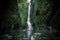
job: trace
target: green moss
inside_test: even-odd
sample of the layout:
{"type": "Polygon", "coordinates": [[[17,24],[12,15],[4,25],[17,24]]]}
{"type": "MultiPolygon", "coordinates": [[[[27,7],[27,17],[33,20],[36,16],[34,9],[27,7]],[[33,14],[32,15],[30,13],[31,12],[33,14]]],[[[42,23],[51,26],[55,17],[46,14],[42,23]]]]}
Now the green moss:
{"type": "Polygon", "coordinates": [[[18,3],[18,6],[20,14],[21,22],[21,26],[25,26],[26,22],[27,13],[28,5],[25,0],[24,1],[22,0],[22,2],[18,3]]]}

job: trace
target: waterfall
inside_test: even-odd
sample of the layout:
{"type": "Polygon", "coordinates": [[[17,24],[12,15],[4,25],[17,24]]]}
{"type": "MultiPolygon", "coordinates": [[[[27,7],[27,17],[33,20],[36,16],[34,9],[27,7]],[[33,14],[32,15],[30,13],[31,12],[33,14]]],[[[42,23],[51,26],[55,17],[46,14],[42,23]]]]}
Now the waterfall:
{"type": "Polygon", "coordinates": [[[31,21],[30,17],[31,5],[31,0],[27,0],[28,4],[28,13],[27,24],[28,25],[27,30],[27,38],[30,39],[31,39],[32,32],[33,28],[31,22],[29,21],[31,21]]]}
{"type": "Polygon", "coordinates": [[[34,36],[31,36],[31,40],[35,40],[34,36]]]}

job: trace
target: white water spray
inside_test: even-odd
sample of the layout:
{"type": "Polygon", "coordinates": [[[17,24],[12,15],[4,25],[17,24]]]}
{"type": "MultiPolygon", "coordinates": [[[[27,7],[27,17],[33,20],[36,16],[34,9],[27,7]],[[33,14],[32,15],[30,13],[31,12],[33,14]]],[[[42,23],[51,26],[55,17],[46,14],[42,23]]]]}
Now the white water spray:
{"type": "Polygon", "coordinates": [[[33,30],[32,25],[30,21],[30,16],[31,4],[31,0],[27,0],[28,6],[29,4],[28,9],[28,13],[27,24],[28,26],[27,31],[27,35],[28,39],[31,39],[32,31],[33,30]]]}
{"type": "Polygon", "coordinates": [[[35,40],[34,36],[31,36],[31,40],[35,40]]]}

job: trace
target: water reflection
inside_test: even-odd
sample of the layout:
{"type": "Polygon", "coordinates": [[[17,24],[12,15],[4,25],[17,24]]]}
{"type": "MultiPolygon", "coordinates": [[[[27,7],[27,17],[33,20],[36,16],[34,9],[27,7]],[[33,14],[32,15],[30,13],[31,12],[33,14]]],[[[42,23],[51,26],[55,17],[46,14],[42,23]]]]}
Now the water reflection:
{"type": "Polygon", "coordinates": [[[4,36],[3,34],[3,40],[12,40],[13,36],[9,34],[5,34],[4,36]]]}

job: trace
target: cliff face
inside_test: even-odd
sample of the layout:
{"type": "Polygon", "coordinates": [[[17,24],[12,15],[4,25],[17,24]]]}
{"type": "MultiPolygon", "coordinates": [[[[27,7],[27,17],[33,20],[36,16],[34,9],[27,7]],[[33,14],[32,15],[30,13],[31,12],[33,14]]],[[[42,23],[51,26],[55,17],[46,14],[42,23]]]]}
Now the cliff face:
{"type": "MultiPolygon", "coordinates": [[[[34,25],[39,26],[41,24],[46,22],[47,18],[51,12],[52,8],[51,8],[53,4],[46,0],[32,0],[32,4],[31,8],[32,6],[31,13],[31,20],[34,25]]],[[[26,22],[28,9],[28,5],[27,0],[23,1],[24,0],[20,1],[19,0],[18,6],[20,14],[21,20],[21,25],[24,26],[25,26],[26,22]]]]}
{"type": "MultiPolygon", "coordinates": [[[[49,38],[49,37],[47,37],[47,36],[50,36],[49,32],[48,31],[44,31],[44,30],[48,30],[48,25],[46,24],[47,20],[50,14],[51,14],[52,6],[54,5],[52,4],[53,2],[50,1],[48,0],[32,0],[31,4],[32,3],[32,5],[31,5],[31,22],[34,30],[34,32],[39,32],[39,33],[42,33],[42,35],[40,36],[45,37],[46,36],[46,38],[49,38]]],[[[26,26],[27,24],[26,24],[26,20],[27,20],[27,12],[28,12],[28,3],[27,3],[27,0],[18,1],[19,14],[20,13],[20,20],[21,20],[21,23],[20,23],[21,25],[20,25],[21,30],[26,29],[27,26],[26,26]]],[[[24,34],[24,32],[22,31],[19,32],[22,34],[22,33],[24,34]]],[[[42,38],[43,39],[43,38],[42,38]]],[[[48,39],[47,40],[48,40],[48,39]]]]}
{"type": "MultiPolygon", "coordinates": [[[[27,26],[26,21],[27,21],[27,13],[28,13],[28,3],[27,3],[27,0],[2,0],[0,2],[1,5],[0,5],[0,10],[2,11],[0,12],[0,30],[2,35],[4,34],[9,33],[9,34],[12,34],[13,36],[15,36],[16,39],[20,39],[17,37],[19,35],[21,36],[20,33],[22,34],[23,33],[23,34],[27,32],[20,31],[20,30],[26,29],[27,26]],[[17,31],[19,29],[19,31],[17,31]],[[15,27],[13,28],[13,27],[15,27]]],[[[48,37],[50,36],[51,37],[51,35],[49,35],[49,32],[43,30],[47,30],[50,29],[48,28],[49,26],[47,25],[49,23],[49,25],[52,25],[53,26],[53,28],[55,27],[55,29],[58,29],[58,27],[57,27],[60,24],[58,23],[59,22],[59,18],[60,16],[59,16],[59,6],[58,7],[59,3],[58,0],[56,0],[54,1],[54,0],[32,0],[31,4],[32,3],[32,5],[31,5],[31,22],[34,29],[34,32],[39,32],[42,33],[42,36],[48,36],[48,37]],[[58,16],[56,17],[56,16],[58,16]],[[50,21],[50,20],[52,20],[50,21]],[[55,24],[57,24],[55,25],[55,24]],[[57,14],[57,15],[56,15],[57,14]],[[54,16],[55,15],[55,16],[54,16]],[[58,20],[58,21],[57,20],[58,20]]],[[[43,39],[43,38],[42,39],[43,39]]]]}
{"type": "MultiPolygon", "coordinates": [[[[54,16],[55,14],[56,16],[55,17],[59,17],[57,16],[56,13],[59,14],[59,1],[57,0],[32,0],[31,4],[32,2],[32,6],[30,7],[32,7],[31,12],[31,20],[34,30],[34,32],[41,32],[42,31],[42,35],[45,36],[47,35],[47,32],[42,30],[46,30],[50,29],[49,30],[51,29],[49,27],[51,26],[54,30],[55,29],[54,26],[57,21],[56,20],[58,19],[54,18],[54,16]],[[54,19],[55,19],[55,20],[54,21],[54,19]],[[46,33],[46,34],[45,35],[45,33],[46,33]],[[48,25],[49,25],[49,26],[48,26],[48,25]]],[[[20,13],[21,21],[21,28],[23,29],[27,27],[26,24],[27,17],[28,5],[26,2],[28,0],[22,1],[24,0],[20,1],[19,1],[18,5],[20,13]]],[[[51,38],[51,34],[50,36],[48,31],[48,34],[51,38]]],[[[56,24],[56,26],[57,26],[57,25],[56,24]]]]}

